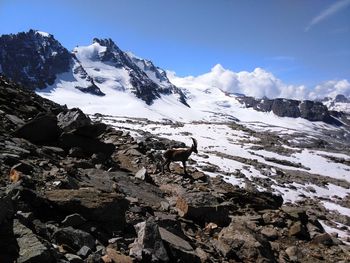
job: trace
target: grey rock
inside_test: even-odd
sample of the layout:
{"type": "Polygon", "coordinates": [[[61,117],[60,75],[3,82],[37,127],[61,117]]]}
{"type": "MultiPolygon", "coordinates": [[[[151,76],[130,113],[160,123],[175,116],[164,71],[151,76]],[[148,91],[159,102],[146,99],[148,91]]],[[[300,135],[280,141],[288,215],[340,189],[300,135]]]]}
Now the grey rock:
{"type": "Polygon", "coordinates": [[[41,263],[48,262],[52,262],[53,258],[49,250],[31,230],[20,223],[16,220],[14,220],[14,232],[17,238],[18,245],[20,250],[19,251],[19,256],[17,260],[18,263],[31,263],[36,262],[41,263]]]}
{"type": "Polygon", "coordinates": [[[229,206],[225,204],[220,204],[216,197],[207,193],[203,192],[198,192],[194,193],[187,193],[177,198],[176,207],[180,216],[193,220],[202,224],[213,222],[219,225],[228,225],[230,221],[229,216],[229,206]]]}
{"type": "Polygon", "coordinates": [[[88,257],[92,252],[92,250],[87,246],[83,246],[77,253],[77,255],[83,258],[84,259],[88,257]]]}
{"type": "Polygon", "coordinates": [[[65,255],[65,256],[70,263],[82,263],[84,262],[81,257],[78,256],[73,254],[68,253],[66,254],[65,255]]]}
{"type": "Polygon", "coordinates": [[[148,220],[137,224],[135,228],[137,232],[137,237],[131,245],[130,252],[130,256],[134,257],[139,260],[142,260],[146,262],[169,262],[169,257],[165,248],[159,229],[158,225],[155,223],[153,218],[149,218],[148,220]]]}
{"type": "Polygon", "coordinates": [[[57,122],[59,127],[66,132],[68,132],[91,124],[91,122],[90,118],[85,115],[79,108],[74,108],[67,111],[68,112],[63,112],[57,115],[57,122]]]}
{"type": "Polygon", "coordinates": [[[201,262],[200,259],[193,249],[192,247],[187,241],[180,237],[165,229],[166,228],[159,227],[159,231],[162,239],[169,247],[171,252],[171,257],[175,260],[182,262],[201,262]]]}
{"type": "Polygon", "coordinates": [[[67,228],[62,228],[53,233],[52,237],[56,244],[60,245],[64,244],[67,245],[76,251],[79,251],[80,247],[86,246],[92,249],[95,247],[95,241],[94,237],[90,234],[84,231],[70,227],[65,227],[67,228]]]}

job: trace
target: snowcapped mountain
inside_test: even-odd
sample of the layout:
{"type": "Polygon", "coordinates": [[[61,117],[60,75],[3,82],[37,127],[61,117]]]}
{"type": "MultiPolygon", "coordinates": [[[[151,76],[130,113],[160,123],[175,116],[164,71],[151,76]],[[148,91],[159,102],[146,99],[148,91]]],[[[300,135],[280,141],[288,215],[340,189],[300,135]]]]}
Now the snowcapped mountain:
{"type": "Polygon", "coordinates": [[[16,34],[4,35],[0,36],[0,57],[1,73],[31,89],[43,88],[54,83],[57,74],[65,72],[69,69],[71,61],[71,55],[51,34],[33,30],[16,34]]]}
{"type": "Polygon", "coordinates": [[[156,100],[164,96],[171,96],[187,106],[185,95],[167,79],[165,71],[154,66],[151,62],[131,56],[124,52],[110,39],[94,39],[92,45],[77,47],[70,54],[51,34],[33,30],[16,34],[0,36],[0,60],[1,70],[3,74],[31,89],[45,89],[45,92],[52,92],[57,89],[66,89],[74,94],[76,90],[89,94],[100,96],[112,93],[118,96],[115,92],[122,92],[133,95],[150,105],[156,100]]]}
{"type": "Polygon", "coordinates": [[[338,94],[337,96],[333,98],[329,97],[324,98],[322,101],[323,104],[327,106],[329,110],[342,112],[349,113],[350,113],[350,97],[347,97],[341,94],[338,94]]]}

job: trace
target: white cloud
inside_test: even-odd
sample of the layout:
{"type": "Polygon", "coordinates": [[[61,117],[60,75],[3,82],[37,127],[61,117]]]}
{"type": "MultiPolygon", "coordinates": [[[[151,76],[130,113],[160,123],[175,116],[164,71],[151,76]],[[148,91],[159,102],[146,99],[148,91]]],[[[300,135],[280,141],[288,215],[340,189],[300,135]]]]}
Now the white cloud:
{"type": "Polygon", "coordinates": [[[327,81],[321,84],[316,86],[309,94],[309,98],[314,99],[318,99],[326,97],[330,97],[334,98],[337,94],[342,94],[348,97],[350,96],[350,83],[348,80],[344,79],[345,80],[333,80],[327,81]]]}
{"type": "Polygon", "coordinates": [[[285,83],[276,77],[271,73],[261,68],[257,68],[251,72],[246,71],[236,72],[223,68],[220,64],[213,66],[210,72],[198,76],[178,77],[175,72],[168,71],[167,73],[169,78],[172,83],[181,88],[206,90],[216,88],[229,93],[239,93],[258,98],[261,98],[265,96],[269,98],[274,98],[307,99],[320,99],[326,97],[334,97],[339,94],[350,96],[350,84],[348,80],[331,80],[323,83],[311,89],[303,85],[290,85],[285,83]]]}
{"type": "Polygon", "coordinates": [[[255,97],[261,98],[265,96],[271,98],[280,97],[301,99],[306,97],[306,88],[303,86],[297,86],[287,85],[273,75],[272,73],[268,72],[261,68],[256,68],[253,72],[242,71],[237,73],[227,69],[225,69],[219,64],[212,68],[210,72],[200,75],[196,77],[192,76],[182,78],[177,76],[174,72],[168,72],[168,76],[171,82],[180,87],[189,88],[197,88],[203,90],[213,88],[218,88],[223,91],[230,93],[239,93],[255,97]]]}
{"type": "Polygon", "coordinates": [[[350,0],[341,0],[336,2],[324,10],[318,15],[312,19],[308,26],[305,28],[305,32],[309,31],[312,27],[324,20],[330,17],[335,14],[339,11],[345,8],[349,5],[350,5],[350,0]]]}

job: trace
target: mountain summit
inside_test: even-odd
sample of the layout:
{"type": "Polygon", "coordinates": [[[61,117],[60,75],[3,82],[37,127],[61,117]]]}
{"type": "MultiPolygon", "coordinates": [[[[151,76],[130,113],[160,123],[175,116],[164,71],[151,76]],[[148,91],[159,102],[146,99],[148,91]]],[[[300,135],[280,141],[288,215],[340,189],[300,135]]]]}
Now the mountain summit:
{"type": "Polygon", "coordinates": [[[51,34],[34,30],[27,31],[16,34],[4,35],[0,36],[0,72],[17,82],[30,89],[42,89],[51,90],[62,87],[70,89],[75,89],[94,95],[101,96],[114,91],[120,91],[130,93],[150,105],[157,99],[164,95],[172,95],[187,107],[185,94],[169,81],[164,70],[154,66],[152,62],[131,56],[123,51],[110,39],[93,38],[93,44],[89,46],[78,46],[71,53],[59,43],[51,34]]]}

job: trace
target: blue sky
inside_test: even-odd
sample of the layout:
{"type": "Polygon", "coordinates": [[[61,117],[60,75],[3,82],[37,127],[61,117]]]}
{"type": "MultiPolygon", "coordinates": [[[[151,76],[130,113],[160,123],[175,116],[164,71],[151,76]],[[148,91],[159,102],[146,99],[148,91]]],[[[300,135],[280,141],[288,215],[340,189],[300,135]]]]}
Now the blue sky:
{"type": "Polygon", "coordinates": [[[121,49],[131,51],[137,55],[151,60],[160,67],[172,70],[181,76],[201,74],[207,72],[216,64],[220,63],[223,67],[236,71],[252,71],[257,67],[261,67],[271,72],[286,83],[295,84],[315,85],[328,80],[350,79],[350,0],[331,1],[327,0],[266,0],[262,1],[256,0],[215,0],[101,0],[97,1],[83,0],[33,0],[29,1],[13,0],[0,0],[0,34],[15,33],[28,30],[31,28],[52,33],[66,48],[71,49],[78,45],[89,45],[94,37],[104,38],[111,37],[121,49]]]}

